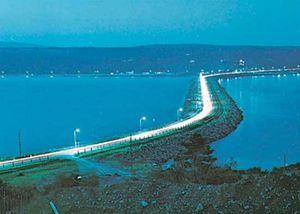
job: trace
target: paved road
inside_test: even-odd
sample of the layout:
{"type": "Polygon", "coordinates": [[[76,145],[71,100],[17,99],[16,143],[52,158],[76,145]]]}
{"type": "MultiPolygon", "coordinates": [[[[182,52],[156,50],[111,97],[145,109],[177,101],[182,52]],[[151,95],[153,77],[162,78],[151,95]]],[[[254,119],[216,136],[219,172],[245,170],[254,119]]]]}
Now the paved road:
{"type": "Polygon", "coordinates": [[[210,114],[213,109],[213,104],[210,95],[206,80],[206,77],[201,74],[199,76],[199,80],[201,88],[201,92],[203,105],[202,111],[192,117],[185,120],[176,122],[161,128],[156,129],[139,133],[131,136],[131,140],[129,136],[117,139],[81,147],[62,150],[54,152],[51,152],[43,154],[34,155],[26,157],[16,159],[8,160],[0,162],[0,166],[4,167],[13,167],[18,165],[29,164],[35,161],[43,160],[55,157],[64,156],[75,155],[79,153],[83,153],[89,151],[97,150],[101,150],[111,146],[116,146],[120,144],[128,143],[130,140],[135,141],[146,139],[161,135],[167,134],[171,134],[171,133],[184,128],[192,124],[201,120],[210,114]]]}
{"type": "MultiPolygon", "coordinates": [[[[203,106],[202,111],[192,117],[185,120],[176,122],[161,128],[156,129],[139,133],[131,136],[131,141],[138,141],[144,139],[151,138],[156,136],[165,135],[171,134],[181,129],[185,128],[198,122],[202,120],[211,114],[214,108],[213,104],[207,83],[206,78],[213,77],[228,75],[236,75],[249,74],[253,75],[263,73],[269,73],[289,71],[300,71],[300,68],[291,68],[289,69],[281,69],[259,70],[255,70],[235,72],[230,72],[204,75],[200,74],[199,77],[199,81],[201,89],[201,93],[203,106]]],[[[101,151],[99,150],[107,149],[107,147],[116,146],[130,142],[130,136],[125,137],[96,144],[63,150],[30,156],[16,159],[8,160],[0,162],[0,168],[2,165],[3,168],[26,164],[36,161],[43,160],[55,157],[70,155],[75,155],[79,153],[96,150],[101,151]]]]}

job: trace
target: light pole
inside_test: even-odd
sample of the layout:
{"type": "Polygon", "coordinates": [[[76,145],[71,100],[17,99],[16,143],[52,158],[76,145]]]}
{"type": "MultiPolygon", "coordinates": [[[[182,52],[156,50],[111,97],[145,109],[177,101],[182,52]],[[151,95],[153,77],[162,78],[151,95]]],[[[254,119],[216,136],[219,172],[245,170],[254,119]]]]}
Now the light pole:
{"type": "Polygon", "coordinates": [[[79,142],[77,140],[77,135],[80,131],[79,127],[78,129],[77,127],[74,131],[74,144],[75,148],[79,146],[79,142]]]}
{"type": "Polygon", "coordinates": [[[19,147],[19,156],[21,157],[22,156],[22,152],[21,139],[21,130],[19,130],[18,135],[18,141],[19,145],[18,143],[19,147]]]}
{"type": "Polygon", "coordinates": [[[183,108],[179,108],[177,111],[177,120],[179,120],[180,114],[182,111],[183,113],[183,108]]]}
{"type": "Polygon", "coordinates": [[[139,121],[140,123],[140,132],[142,129],[142,121],[145,121],[146,119],[146,117],[144,116],[142,117],[141,117],[139,121]]]}

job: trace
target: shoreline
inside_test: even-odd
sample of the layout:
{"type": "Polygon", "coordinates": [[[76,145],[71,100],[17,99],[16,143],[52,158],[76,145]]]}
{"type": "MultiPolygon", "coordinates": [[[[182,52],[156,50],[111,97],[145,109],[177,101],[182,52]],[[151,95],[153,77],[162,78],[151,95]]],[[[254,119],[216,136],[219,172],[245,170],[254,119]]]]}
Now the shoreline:
{"type": "Polygon", "coordinates": [[[181,121],[177,121],[163,127],[143,132],[139,132],[132,135],[117,139],[90,145],[83,146],[70,149],[66,150],[59,150],[54,152],[25,157],[11,160],[8,160],[0,162],[0,165],[2,165],[2,168],[8,167],[15,167],[17,164],[22,165],[26,162],[27,164],[31,164],[33,160],[41,161],[41,159],[48,160],[51,158],[56,158],[60,156],[65,156],[78,155],[81,153],[91,152],[97,150],[101,151],[107,148],[113,148],[127,146],[132,143],[140,143],[138,142],[145,139],[149,139],[149,140],[163,137],[175,133],[179,130],[182,130],[196,124],[200,120],[210,113],[212,108],[212,104],[210,98],[208,89],[206,83],[205,77],[200,74],[199,79],[201,86],[201,90],[202,96],[206,101],[203,106],[202,111],[195,115],[191,117],[181,121]]]}
{"type": "MultiPolygon", "coordinates": [[[[200,75],[199,80],[201,86],[201,90],[203,107],[200,112],[182,121],[178,121],[157,129],[146,131],[118,139],[112,140],[102,143],[93,144],[77,148],[73,148],[66,150],[60,150],[53,152],[34,155],[35,156],[29,155],[24,157],[1,161],[2,169],[14,167],[18,164],[22,166],[27,161],[30,165],[34,161],[41,161],[43,158],[47,161],[52,158],[56,159],[62,155],[78,155],[81,153],[91,152],[95,153],[100,152],[106,147],[113,149],[120,147],[128,147],[130,143],[138,144],[143,143],[144,139],[147,141],[151,141],[171,135],[175,134],[179,131],[184,131],[193,128],[197,129],[209,121],[213,120],[216,115],[221,114],[216,111],[223,111],[224,103],[220,104],[221,99],[227,99],[233,103],[228,109],[232,108],[232,111],[237,111],[238,107],[227,92],[217,83],[217,87],[210,83],[211,79],[230,77],[254,75],[271,75],[289,72],[299,72],[300,68],[289,68],[291,69],[258,70],[238,72],[234,72],[211,74],[204,76],[200,75]],[[214,97],[217,100],[211,101],[211,96],[217,92],[214,91],[223,91],[222,98],[214,97]],[[6,166],[11,163],[11,166],[6,166]]],[[[233,120],[235,124],[229,124],[232,128],[225,127],[219,130],[217,134],[220,137],[207,137],[210,142],[220,139],[226,136],[234,130],[240,121],[235,121],[235,117],[233,120]]],[[[209,126],[205,129],[211,129],[209,126]]],[[[108,149],[104,149],[105,152],[108,149]]],[[[204,135],[208,133],[204,133],[204,135]]]]}
{"type": "MultiPolygon", "coordinates": [[[[53,201],[62,213],[68,213],[122,213],[126,212],[133,213],[261,213],[294,213],[299,210],[300,200],[299,190],[300,164],[296,164],[274,169],[270,173],[257,168],[246,170],[235,170],[233,165],[219,167],[215,165],[215,160],[211,155],[210,143],[217,139],[223,138],[233,131],[243,119],[243,113],[226,91],[218,82],[218,78],[212,76],[207,82],[209,87],[213,90],[212,97],[216,105],[213,114],[196,127],[191,127],[183,132],[179,131],[174,134],[161,138],[149,140],[144,139],[140,144],[113,151],[108,150],[106,153],[82,154],[79,159],[84,159],[83,165],[76,160],[63,160],[46,162],[24,168],[0,171],[0,180],[8,184],[6,195],[12,190],[21,195],[21,200],[11,204],[10,210],[21,210],[27,213],[34,213],[38,210],[49,210],[49,200],[53,201]],[[102,174],[97,167],[107,163],[115,168],[131,172],[130,176],[115,173],[109,174],[102,174]],[[168,168],[164,169],[167,163],[171,163],[168,168]],[[82,178],[77,180],[79,174],[82,178]],[[31,194],[28,198],[27,193],[31,194]]],[[[6,203],[11,200],[7,196],[6,203]]]]}

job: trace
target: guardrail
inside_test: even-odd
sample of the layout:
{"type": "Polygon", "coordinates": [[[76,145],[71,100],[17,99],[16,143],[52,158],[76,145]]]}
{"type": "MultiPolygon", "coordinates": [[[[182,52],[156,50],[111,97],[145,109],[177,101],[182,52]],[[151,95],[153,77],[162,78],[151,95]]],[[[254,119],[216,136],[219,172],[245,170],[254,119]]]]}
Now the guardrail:
{"type": "Polygon", "coordinates": [[[125,137],[96,144],[89,145],[80,147],[42,154],[34,155],[22,158],[4,161],[0,162],[0,166],[3,168],[12,167],[33,163],[35,161],[49,160],[51,158],[55,158],[63,156],[80,154],[81,153],[91,152],[94,150],[103,151],[107,149],[125,146],[127,146],[130,144],[139,142],[143,140],[149,140],[155,138],[159,138],[168,135],[172,134],[184,128],[188,128],[196,122],[202,119],[208,115],[212,110],[212,104],[210,98],[210,94],[207,86],[205,77],[201,73],[199,79],[199,83],[201,86],[201,91],[203,102],[203,110],[199,113],[188,119],[176,122],[161,128],[156,129],[143,132],[130,136],[125,137]]]}
{"type": "Polygon", "coordinates": [[[285,69],[257,70],[234,72],[211,74],[204,76],[200,73],[199,79],[199,83],[201,87],[201,94],[203,106],[202,111],[191,117],[184,120],[173,123],[164,127],[139,133],[121,138],[99,143],[85,146],[41,154],[10,160],[0,162],[0,166],[4,169],[11,167],[22,166],[25,164],[30,164],[41,161],[45,160],[49,160],[52,158],[57,158],[63,156],[76,155],[88,152],[99,151],[105,151],[109,149],[119,148],[128,146],[134,144],[136,144],[144,140],[148,140],[155,139],[170,135],[187,128],[191,128],[200,124],[209,122],[214,119],[216,115],[221,115],[223,110],[215,90],[210,91],[208,86],[207,79],[211,77],[217,77],[222,78],[230,76],[239,76],[254,75],[278,73],[286,72],[289,71],[296,72],[300,71],[300,68],[292,68],[290,69],[285,69]],[[214,103],[212,100],[212,98],[216,99],[214,103]]]}

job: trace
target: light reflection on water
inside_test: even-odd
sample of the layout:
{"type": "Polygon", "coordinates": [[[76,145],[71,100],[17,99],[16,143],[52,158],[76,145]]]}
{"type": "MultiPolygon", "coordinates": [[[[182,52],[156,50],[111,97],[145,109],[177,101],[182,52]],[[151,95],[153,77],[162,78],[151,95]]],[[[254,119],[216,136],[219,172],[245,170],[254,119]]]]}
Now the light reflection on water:
{"type": "Polygon", "coordinates": [[[227,137],[213,144],[213,148],[218,159],[218,163],[222,165],[230,160],[232,156],[237,163],[237,168],[242,169],[258,166],[264,169],[270,169],[275,166],[283,166],[285,154],[289,165],[300,161],[300,78],[295,75],[282,76],[248,77],[236,79],[231,79],[227,81],[222,81],[222,84],[243,111],[244,119],[237,129],[227,137]]]}

